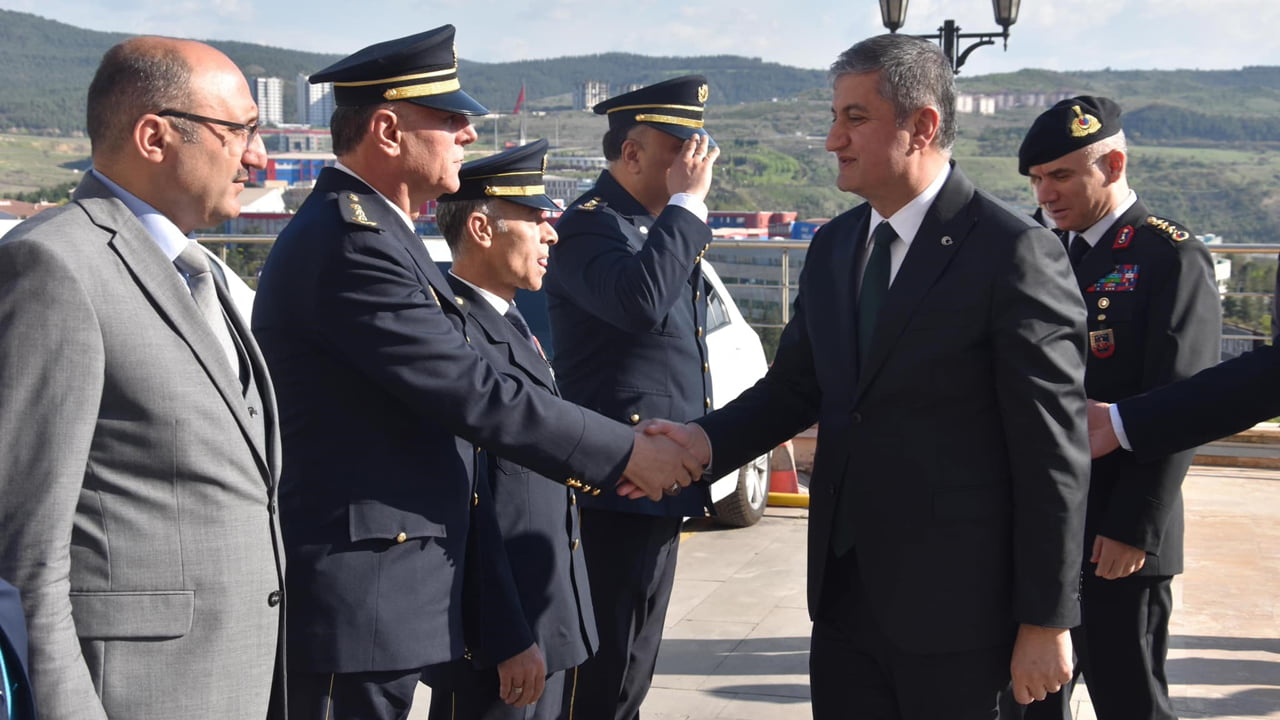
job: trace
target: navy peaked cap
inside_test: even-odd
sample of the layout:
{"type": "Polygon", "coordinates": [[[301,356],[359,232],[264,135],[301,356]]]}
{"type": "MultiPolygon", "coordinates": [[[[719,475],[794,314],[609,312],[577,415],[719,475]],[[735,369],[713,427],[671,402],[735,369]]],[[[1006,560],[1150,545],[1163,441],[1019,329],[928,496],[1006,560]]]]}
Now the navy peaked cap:
{"type": "Polygon", "coordinates": [[[683,140],[687,139],[696,134],[707,134],[704,128],[704,108],[709,95],[709,89],[705,77],[701,75],[688,75],[667,80],[616,96],[597,104],[593,108],[594,113],[607,115],[611,130],[623,131],[637,124],[646,124],[683,140]]]}
{"type": "Polygon", "coordinates": [[[333,82],[335,104],[340,107],[357,107],[395,101],[405,101],[449,112],[467,115],[486,115],[489,111],[461,89],[454,38],[456,29],[450,24],[435,29],[397,39],[371,45],[310,76],[309,83],[333,82]]]}
{"type": "Polygon", "coordinates": [[[540,139],[533,142],[464,164],[459,172],[460,186],[458,191],[439,197],[438,202],[490,199],[501,199],[534,208],[549,211],[561,210],[546,194],[543,177],[546,163],[547,140],[540,139]]]}

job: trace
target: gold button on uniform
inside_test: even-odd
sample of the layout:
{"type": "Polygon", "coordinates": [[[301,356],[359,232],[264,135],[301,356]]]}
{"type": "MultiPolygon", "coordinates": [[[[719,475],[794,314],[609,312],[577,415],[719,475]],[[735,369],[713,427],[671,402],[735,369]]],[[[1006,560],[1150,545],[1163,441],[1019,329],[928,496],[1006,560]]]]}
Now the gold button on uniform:
{"type": "Polygon", "coordinates": [[[1100,309],[1105,309],[1109,307],[1111,301],[1109,297],[1103,296],[1098,299],[1097,306],[1100,309]]]}
{"type": "Polygon", "coordinates": [[[408,537],[405,532],[399,532],[395,538],[396,543],[402,543],[406,541],[408,537]]]}
{"type": "Polygon", "coordinates": [[[574,538],[571,543],[571,551],[575,551],[578,549],[580,542],[578,538],[574,538]]]}
{"type": "Polygon", "coordinates": [[[702,372],[705,373],[709,372],[709,364],[704,362],[702,366],[702,372]]]}
{"type": "Polygon", "coordinates": [[[473,493],[473,506],[478,506],[479,500],[478,493],[473,493]]]}
{"type": "Polygon", "coordinates": [[[703,329],[700,325],[696,330],[696,337],[700,338],[702,337],[704,333],[703,329]]]}
{"type": "Polygon", "coordinates": [[[704,401],[704,407],[708,409],[710,409],[712,405],[711,400],[708,396],[704,401]]]}
{"type": "Polygon", "coordinates": [[[639,423],[642,417],[638,414],[634,413],[629,416],[629,421],[634,425],[639,423]]]}

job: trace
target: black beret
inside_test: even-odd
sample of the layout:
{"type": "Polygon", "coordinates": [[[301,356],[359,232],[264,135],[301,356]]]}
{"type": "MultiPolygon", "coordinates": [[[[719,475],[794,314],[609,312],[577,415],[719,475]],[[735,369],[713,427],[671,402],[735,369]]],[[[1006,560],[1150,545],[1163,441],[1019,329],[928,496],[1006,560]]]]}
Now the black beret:
{"type": "Polygon", "coordinates": [[[501,199],[542,210],[557,211],[561,209],[545,192],[543,177],[546,163],[545,156],[548,146],[547,140],[541,139],[534,142],[464,164],[459,172],[460,186],[458,191],[443,196],[438,199],[438,203],[482,199],[501,199]]]}
{"type": "Polygon", "coordinates": [[[455,28],[451,24],[406,37],[371,45],[310,76],[309,83],[333,82],[335,103],[338,107],[356,107],[394,101],[405,101],[449,112],[467,115],[486,115],[488,110],[462,91],[457,71],[457,58],[454,42],[455,28]]]}
{"type": "Polygon", "coordinates": [[[1093,96],[1079,96],[1059,102],[1036,118],[1019,148],[1019,173],[1028,176],[1030,167],[1050,162],[1077,150],[1117,134],[1122,128],[1120,106],[1109,98],[1093,96]]]}
{"type": "Polygon", "coordinates": [[[688,75],[667,80],[616,96],[595,105],[592,110],[597,114],[607,114],[611,130],[623,131],[637,124],[646,124],[683,140],[698,134],[707,135],[704,126],[704,108],[709,92],[705,77],[698,75],[688,75]]]}

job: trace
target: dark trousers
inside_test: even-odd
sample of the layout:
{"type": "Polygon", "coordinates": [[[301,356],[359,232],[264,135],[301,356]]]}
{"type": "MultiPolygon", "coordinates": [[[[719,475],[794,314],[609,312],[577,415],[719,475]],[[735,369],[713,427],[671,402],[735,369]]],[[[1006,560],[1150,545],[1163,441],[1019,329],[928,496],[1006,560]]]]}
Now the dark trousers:
{"type": "Polygon", "coordinates": [[[998,696],[1008,684],[1013,632],[1006,638],[993,638],[994,646],[965,652],[919,654],[904,651],[885,636],[865,599],[852,551],[842,559],[829,558],[822,598],[812,632],[810,663],[812,706],[814,720],[992,720],[997,717],[998,696]]]}
{"type": "Polygon", "coordinates": [[[288,677],[288,712],[291,720],[405,720],[409,713],[416,688],[420,681],[434,687],[440,683],[439,679],[443,665],[414,670],[354,673],[322,673],[291,670],[288,677]]]}
{"type": "Polygon", "coordinates": [[[559,716],[564,698],[566,671],[557,671],[547,676],[543,696],[533,705],[520,708],[509,705],[497,696],[500,683],[496,668],[475,669],[466,660],[451,664],[447,680],[432,686],[429,720],[553,720],[559,716]]]}
{"type": "Polygon", "coordinates": [[[579,667],[576,680],[566,682],[566,697],[561,717],[567,720],[639,720],[639,711],[652,680],[675,573],[682,518],[650,516],[583,508],[581,512],[581,533],[600,642],[598,653],[579,667]]]}
{"type": "MultiPolygon", "coordinates": [[[[1095,714],[1099,720],[1177,720],[1169,698],[1165,667],[1168,645],[1168,624],[1172,609],[1171,576],[1132,576],[1116,580],[1097,578],[1090,568],[1084,573],[1082,587],[1082,626],[1072,629],[1072,638],[1079,661],[1077,675],[1083,672],[1095,714]]],[[[1072,682],[1060,692],[1026,708],[1021,716],[1027,720],[1069,720],[1072,682]]]]}

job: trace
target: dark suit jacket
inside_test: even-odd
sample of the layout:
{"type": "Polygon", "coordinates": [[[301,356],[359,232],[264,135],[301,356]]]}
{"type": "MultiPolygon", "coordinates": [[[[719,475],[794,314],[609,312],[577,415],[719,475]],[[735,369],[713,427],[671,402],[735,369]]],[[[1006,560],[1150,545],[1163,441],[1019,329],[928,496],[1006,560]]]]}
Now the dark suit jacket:
{"type": "MultiPolygon", "coordinates": [[[[500,535],[499,546],[479,550],[492,556],[482,564],[485,572],[499,574],[468,586],[466,604],[475,622],[469,623],[468,644],[478,665],[503,660],[528,646],[512,648],[510,637],[524,632],[540,645],[549,672],[575,667],[587,659],[598,643],[585,563],[580,549],[575,491],[485,449],[482,474],[491,492],[500,535]],[[525,626],[517,633],[502,625],[514,622],[525,626]]],[[[528,341],[475,290],[451,275],[448,279],[467,315],[470,343],[500,372],[521,378],[551,394],[558,394],[550,366],[528,341]]]]}
{"type": "MultiPolygon", "coordinates": [[[[712,238],[709,227],[686,209],[668,206],[656,219],[605,170],[593,188],[573,203],[556,224],[559,242],[552,247],[545,285],[555,346],[554,363],[563,397],[610,417],[633,425],[651,417],[686,421],[707,413],[712,392],[705,335],[708,296],[699,263],[712,238]]],[[[709,510],[709,492],[700,483],[657,503],[646,500],[633,501],[608,493],[581,499],[584,507],[665,516],[702,516],[709,510]]]]}
{"type": "Polygon", "coordinates": [[[410,669],[458,658],[463,652],[461,600],[466,546],[474,498],[476,444],[561,481],[578,474],[586,483],[611,488],[630,455],[632,431],[546,394],[545,390],[494,370],[466,341],[467,321],[448,284],[416,235],[369,186],[338,169],[325,169],[311,195],[279,237],[261,274],[253,325],[278,384],[286,468],[281,485],[281,514],[290,565],[289,649],[299,667],[320,673],[410,669]]]}
{"type": "MultiPolygon", "coordinates": [[[[1140,199],[1108,229],[1101,240],[1081,259],[1075,274],[1087,308],[1090,339],[1085,385],[1088,398],[1111,402],[1185,378],[1218,361],[1220,350],[1221,312],[1211,259],[1205,246],[1189,233],[1152,216],[1140,199]]],[[[1183,516],[1181,484],[1195,452],[1187,451],[1141,462],[1133,453],[1115,453],[1093,461],[1084,547],[1086,563],[1096,534],[1144,549],[1149,554],[1139,574],[1167,576],[1183,571],[1183,516]]]]}
{"type": "Polygon", "coordinates": [[[955,166],[928,212],[882,305],[865,370],[855,378],[857,248],[865,240],[871,207],[864,204],[836,218],[818,231],[810,246],[793,317],[783,333],[775,360],[767,376],[728,406],[700,420],[713,443],[715,473],[743,462],[817,421],[820,435],[811,484],[808,587],[811,616],[819,606],[834,523],[853,522],[858,566],[870,608],[891,641],[910,652],[949,652],[1008,643],[1017,622],[1067,628],[1078,623],[1078,579],[1088,472],[1083,387],[1084,316],[1062,245],[1052,234],[973,187],[955,166]],[[835,504],[840,492],[855,494],[856,517],[836,518],[835,504]]]}
{"type": "Polygon", "coordinates": [[[34,702],[27,672],[27,634],[23,608],[18,590],[0,579],[0,651],[8,678],[8,685],[0,687],[0,720],[35,720],[34,702]],[[11,716],[5,708],[6,701],[14,707],[14,712],[11,716]]]}
{"type": "Polygon", "coordinates": [[[1204,370],[1185,380],[1120,402],[1118,407],[1126,434],[1136,456],[1141,460],[1154,459],[1235,433],[1280,414],[1280,345],[1262,347],[1204,370]]]}

